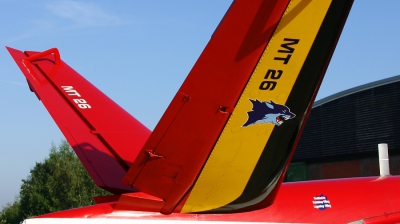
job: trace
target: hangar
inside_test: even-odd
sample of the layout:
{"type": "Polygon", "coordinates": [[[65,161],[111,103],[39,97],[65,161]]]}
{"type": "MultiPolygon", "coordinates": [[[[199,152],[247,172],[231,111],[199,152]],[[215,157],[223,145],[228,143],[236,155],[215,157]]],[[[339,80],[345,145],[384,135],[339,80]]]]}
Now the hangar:
{"type": "Polygon", "coordinates": [[[387,143],[389,148],[389,159],[391,175],[400,174],[400,75],[393,77],[366,84],[340,92],[315,102],[302,134],[286,177],[286,181],[291,181],[325,179],[379,175],[378,148],[378,143],[387,143]]]}

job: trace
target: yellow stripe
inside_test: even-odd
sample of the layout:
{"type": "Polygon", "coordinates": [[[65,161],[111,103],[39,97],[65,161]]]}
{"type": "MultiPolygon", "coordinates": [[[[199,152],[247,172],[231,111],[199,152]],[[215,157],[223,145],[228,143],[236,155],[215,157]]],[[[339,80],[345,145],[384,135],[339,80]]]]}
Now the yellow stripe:
{"type": "MultiPolygon", "coordinates": [[[[248,119],[247,112],[252,110],[252,104],[249,99],[256,99],[269,102],[271,100],[278,104],[285,104],[316,36],[332,0],[292,0],[280,22],[271,40],[263,54],[236,106],[234,111],[227,123],[187,200],[181,212],[184,213],[206,211],[221,207],[228,204],[236,199],[241,195],[264,148],[274,128],[281,128],[271,124],[258,124],[242,127],[248,119]],[[264,78],[268,70],[282,70],[282,76],[278,79],[264,78]],[[260,90],[260,84],[264,81],[275,81],[276,85],[273,90],[260,90]],[[287,47],[294,48],[293,53],[284,53],[292,51],[280,45],[292,43],[287,47]],[[299,42],[295,44],[297,38],[299,42]]],[[[278,77],[277,71],[274,78],[278,77]]],[[[263,87],[268,87],[266,82],[263,87]]]]}

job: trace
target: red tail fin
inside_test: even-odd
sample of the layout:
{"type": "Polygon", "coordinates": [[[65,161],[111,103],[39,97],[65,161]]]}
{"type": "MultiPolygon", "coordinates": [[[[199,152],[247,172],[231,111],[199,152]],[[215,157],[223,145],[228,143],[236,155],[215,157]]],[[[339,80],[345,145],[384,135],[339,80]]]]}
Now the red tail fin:
{"type": "Polygon", "coordinates": [[[120,193],[134,190],[119,183],[134,160],[150,134],[149,130],[94,86],[61,60],[57,49],[55,48],[40,53],[34,52],[23,52],[6,47],[26,77],[30,88],[42,102],[75,151],[90,175],[98,186],[114,193],[120,193]]]}
{"type": "Polygon", "coordinates": [[[191,212],[247,210],[264,208],[272,204],[279,189],[315,96],[353,0],[235,0],[200,57],[176,95],[124,179],[123,183],[165,200],[159,212],[167,214],[176,211],[187,213],[191,212]]]}

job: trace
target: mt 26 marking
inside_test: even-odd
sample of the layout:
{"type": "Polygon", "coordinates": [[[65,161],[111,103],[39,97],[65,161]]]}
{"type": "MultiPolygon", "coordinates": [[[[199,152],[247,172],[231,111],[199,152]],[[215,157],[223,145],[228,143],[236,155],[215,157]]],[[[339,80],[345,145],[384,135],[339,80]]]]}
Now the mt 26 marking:
{"type": "MultiPolygon", "coordinates": [[[[76,103],[80,109],[90,109],[91,107],[87,102],[85,99],[81,98],[77,99],[72,99],[74,103],[76,103]]],[[[67,93],[68,96],[75,96],[80,97],[82,96],[78,93],[79,92],[72,87],[74,86],[61,86],[63,90],[67,93]]]]}

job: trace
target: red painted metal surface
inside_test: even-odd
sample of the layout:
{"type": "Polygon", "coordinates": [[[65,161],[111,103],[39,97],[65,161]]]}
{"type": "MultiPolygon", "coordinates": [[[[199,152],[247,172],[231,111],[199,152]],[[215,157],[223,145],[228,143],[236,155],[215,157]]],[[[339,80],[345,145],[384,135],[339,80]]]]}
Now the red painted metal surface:
{"type": "Polygon", "coordinates": [[[42,53],[34,52],[22,52],[8,47],[10,53],[26,77],[30,87],[42,102],[70,144],[97,185],[114,193],[131,192],[135,190],[125,186],[120,183],[127,170],[134,160],[150,134],[149,130],[100,91],[61,60],[57,49],[51,49],[42,53]]]}
{"type": "Polygon", "coordinates": [[[277,25],[288,3],[288,0],[255,0],[251,1],[241,0],[235,0],[206,47],[155,129],[141,152],[124,179],[124,184],[133,186],[142,191],[164,199],[165,203],[161,212],[168,213],[172,212],[189,190],[194,183],[230,114],[219,108],[233,108],[277,25]],[[153,157],[149,155],[157,155],[160,157],[153,157]]]}
{"type": "Polygon", "coordinates": [[[357,221],[365,220],[365,223],[393,223],[400,222],[400,192],[398,188],[400,184],[400,176],[356,178],[288,183],[283,184],[277,196],[274,204],[267,208],[255,211],[231,214],[184,214],[174,213],[170,215],[163,215],[159,213],[150,212],[128,211],[123,211],[115,209],[115,203],[103,204],[48,214],[39,217],[44,218],[58,217],[65,218],[101,218],[108,219],[125,217],[127,219],[131,219],[133,223],[135,219],[146,220],[188,220],[209,221],[264,222],[309,223],[347,223],[357,221]],[[318,205],[324,205],[326,209],[319,209],[314,207],[318,205]],[[325,197],[325,202],[320,198],[325,197]]]}
{"type": "Polygon", "coordinates": [[[268,207],[258,205],[251,208],[256,210],[232,213],[206,214],[179,214],[179,203],[185,200],[190,189],[205,161],[239,96],[286,6],[288,1],[268,0],[256,0],[252,1],[236,0],[217,30],[185,82],[180,89],[151,136],[150,131],[132,117],[62,61],[57,50],[53,49],[40,53],[34,52],[22,52],[7,48],[27,78],[30,87],[44,104],[49,112],[80,158],[97,185],[111,191],[117,195],[96,198],[97,205],[43,215],[38,218],[87,218],[146,220],[171,220],[304,223],[345,223],[359,221],[366,223],[387,223],[400,222],[400,177],[391,176],[378,178],[374,177],[290,183],[283,184],[279,191],[272,192],[276,197],[273,204],[268,207]],[[125,184],[137,187],[147,193],[131,193],[132,189],[119,184],[130,166],[132,166],[124,180],[125,184]],[[176,212],[169,215],[161,215],[158,211],[165,213],[176,212]]]}
{"type": "Polygon", "coordinates": [[[159,212],[164,203],[162,199],[146,194],[142,192],[134,192],[136,193],[125,194],[121,195],[116,204],[115,209],[120,210],[128,210],[133,211],[131,210],[140,211],[144,211],[159,212]]]}

